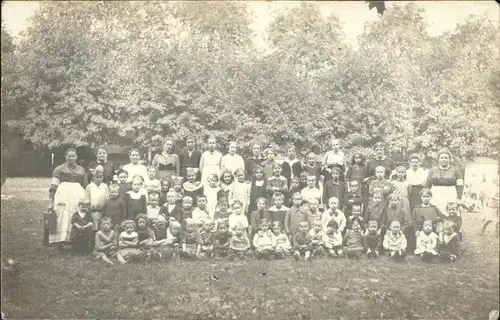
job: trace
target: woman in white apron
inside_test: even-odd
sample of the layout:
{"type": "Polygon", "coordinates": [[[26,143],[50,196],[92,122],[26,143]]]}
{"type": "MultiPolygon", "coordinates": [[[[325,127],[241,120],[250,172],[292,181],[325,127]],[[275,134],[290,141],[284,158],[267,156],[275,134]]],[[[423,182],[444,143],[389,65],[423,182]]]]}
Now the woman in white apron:
{"type": "Polygon", "coordinates": [[[51,185],[49,191],[50,197],[52,201],[52,206],[57,218],[57,225],[56,229],[49,233],[49,244],[58,244],[60,249],[63,245],[70,242],[71,220],[72,215],[78,211],[78,202],[85,197],[85,188],[87,185],[87,175],[84,168],[76,164],[77,158],[77,153],[75,149],[68,149],[65,154],[66,162],[53,170],[51,185]]]}
{"type": "Polygon", "coordinates": [[[208,146],[208,150],[203,153],[201,157],[200,163],[201,181],[204,187],[208,186],[208,177],[212,174],[216,174],[220,178],[221,171],[221,167],[222,155],[220,152],[216,151],[216,140],[214,137],[210,137],[207,142],[208,146]]]}
{"type": "MultiPolygon", "coordinates": [[[[438,165],[430,169],[429,172],[426,183],[426,188],[431,189],[433,196],[431,201],[444,215],[448,215],[446,211],[446,204],[450,202],[456,202],[461,203],[461,200],[464,188],[464,182],[462,173],[457,167],[450,165],[451,159],[451,153],[446,149],[442,149],[438,154],[438,165]]],[[[441,228],[441,225],[436,228],[441,228]]],[[[435,230],[438,232],[441,230],[435,230]]]]}

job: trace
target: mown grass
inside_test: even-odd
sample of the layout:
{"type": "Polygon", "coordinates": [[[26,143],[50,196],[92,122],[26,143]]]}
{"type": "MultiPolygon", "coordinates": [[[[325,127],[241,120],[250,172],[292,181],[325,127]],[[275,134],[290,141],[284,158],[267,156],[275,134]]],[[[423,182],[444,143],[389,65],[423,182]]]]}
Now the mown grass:
{"type": "Polygon", "coordinates": [[[465,256],[455,264],[425,264],[414,258],[402,263],[395,263],[383,257],[375,261],[317,260],[307,263],[290,260],[276,261],[217,261],[154,263],[143,265],[119,265],[108,267],[89,258],[65,256],[41,245],[42,235],[41,216],[49,202],[47,193],[48,179],[9,179],[2,189],[2,194],[13,195],[12,199],[2,200],[1,241],[2,259],[13,258],[16,262],[16,272],[2,272],[2,310],[8,318],[86,318],[115,319],[119,318],[206,319],[407,319],[415,318],[432,319],[488,319],[488,313],[499,306],[499,260],[498,239],[491,236],[479,236],[480,218],[470,212],[463,218],[466,232],[465,256]]]}

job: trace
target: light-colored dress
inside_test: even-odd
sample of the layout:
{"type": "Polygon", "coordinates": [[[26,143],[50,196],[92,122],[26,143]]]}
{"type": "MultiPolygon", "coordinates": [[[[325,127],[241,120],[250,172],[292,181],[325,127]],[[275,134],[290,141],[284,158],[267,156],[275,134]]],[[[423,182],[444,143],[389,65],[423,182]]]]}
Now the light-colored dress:
{"type": "Polygon", "coordinates": [[[332,219],[336,221],[338,225],[338,230],[342,233],[346,226],[346,219],[344,213],[338,209],[336,209],[336,214],[332,214],[331,209],[329,209],[324,212],[323,213],[321,217],[322,225],[322,230],[326,232],[328,224],[332,219]]]}
{"type": "Polygon", "coordinates": [[[233,175],[235,174],[236,170],[241,169],[245,170],[245,166],[244,159],[239,155],[237,154],[233,155],[227,154],[222,157],[221,164],[221,170],[222,172],[226,170],[230,171],[233,175]]]}
{"type": "Polygon", "coordinates": [[[417,241],[416,248],[414,253],[417,255],[426,252],[436,255],[438,254],[436,250],[437,246],[438,236],[436,233],[432,232],[427,235],[422,230],[417,238],[417,241]]]}
{"type": "Polygon", "coordinates": [[[221,187],[217,186],[213,188],[207,185],[207,186],[203,188],[204,195],[207,197],[207,209],[209,213],[211,220],[213,220],[217,206],[217,200],[218,202],[217,195],[221,187]]]}
{"type": "MultiPolygon", "coordinates": [[[[127,261],[140,254],[140,250],[136,248],[130,247],[126,247],[128,248],[121,248],[120,247],[119,252],[126,261],[127,261]]],[[[134,232],[130,233],[130,234],[125,231],[122,231],[119,236],[119,241],[133,241],[137,239],[138,239],[138,233],[134,231],[134,232]]]]}
{"type": "Polygon", "coordinates": [[[51,184],[57,187],[54,197],[54,208],[57,218],[57,225],[56,232],[49,235],[49,243],[68,242],[70,241],[70,233],[72,228],[71,221],[73,213],[78,212],[78,202],[85,197],[85,190],[83,187],[87,185],[87,175],[84,169],[78,165],[71,167],[65,163],[55,168],[52,175],[52,180],[51,184]]]}
{"type": "Polygon", "coordinates": [[[206,151],[202,154],[200,162],[201,176],[201,181],[204,185],[208,185],[208,177],[212,174],[216,174],[219,178],[221,174],[221,169],[220,165],[222,160],[222,154],[217,151],[212,152],[206,151]]]}
{"type": "Polygon", "coordinates": [[[130,163],[128,164],[123,166],[123,170],[127,171],[128,175],[128,177],[127,182],[131,182],[134,176],[138,175],[142,177],[145,181],[147,177],[147,167],[141,164],[134,164],[130,163]]]}
{"type": "Polygon", "coordinates": [[[233,185],[233,201],[237,200],[243,203],[242,209],[244,214],[246,215],[248,214],[248,210],[250,198],[250,186],[251,188],[250,182],[244,181],[246,182],[241,183],[237,181],[234,181],[232,187],[233,185]]]}
{"type": "Polygon", "coordinates": [[[409,188],[410,186],[408,181],[404,181],[395,180],[391,181],[393,188],[392,193],[396,194],[399,196],[401,209],[403,209],[408,215],[408,217],[411,213],[409,198],[409,188]]]}

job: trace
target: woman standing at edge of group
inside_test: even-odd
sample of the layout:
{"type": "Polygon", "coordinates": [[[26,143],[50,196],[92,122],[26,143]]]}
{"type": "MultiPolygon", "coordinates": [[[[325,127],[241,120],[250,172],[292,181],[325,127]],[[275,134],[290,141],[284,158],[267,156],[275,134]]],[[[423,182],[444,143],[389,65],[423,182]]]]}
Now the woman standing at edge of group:
{"type": "MultiPolygon", "coordinates": [[[[180,175],[187,181],[187,169],[190,168],[199,169],[200,166],[201,156],[202,155],[200,151],[196,149],[196,140],[192,137],[188,137],[186,140],[186,149],[180,153],[179,157],[180,169],[180,175]]],[[[197,175],[197,181],[200,177],[199,171],[197,175]]]]}
{"type": "Polygon", "coordinates": [[[112,162],[108,162],[108,152],[105,146],[99,146],[96,150],[96,161],[90,163],[88,167],[88,180],[91,182],[96,168],[100,165],[103,169],[103,183],[109,186],[112,181],[116,180],[116,171],[118,170],[112,162]]]}
{"type": "Polygon", "coordinates": [[[443,214],[447,215],[446,205],[450,202],[461,202],[461,200],[464,188],[464,183],[463,176],[459,168],[451,165],[451,152],[447,149],[442,149],[438,154],[438,165],[431,168],[429,171],[425,187],[431,189],[433,195],[432,202],[443,214]]]}
{"type": "Polygon", "coordinates": [[[409,197],[410,207],[413,213],[413,208],[417,205],[421,203],[420,192],[423,188],[426,182],[428,175],[428,170],[420,166],[420,157],[416,154],[412,154],[409,159],[409,168],[406,172],[406,178],[409,185],[409,197]]]}
{"type": "Polygon", "coordinates": [[[155,155],[152,161],[153,166],[157,167],[158,171],[158,179],[161,180],[165,178],[172,180],[173,176],[180,176],[180,164],[179,157],[174,153],[172,151],[174,144],[173,140],[169,138],[164,139],[163,148],[162,152],[155,155]]]}
{"type": "Polygon", "coordinates": [[[200,163],[201,181],[204,186],[208,186],[208,177],[212,174],[216,174],[220,179],[221,172],[221,168],[222,154],[216,150],[217,142],[215,137],[209,137],[207,141],[208,150],[202,153],[201,160],[200,158],[200,163]]]}
{"type": "Polygon", "coordinates": [[[71,223],[72,215],[79,210],[78,204],[81,199],[85,198],[85,189],[88,183],[86,170],[77,164],[77,153],[76,149],[70,148],[65,151],[65,163],[58,166],[53,170],[51,185],[49,189],[49,195],[52,202],[52,207],[57,217],[57,226],[54,233],[49,234],[49,244],[59,244],[59,249],[62,249],[64,244],[70,243],[70,234],[72,227],[71,223]]]}
{"type": "Polygon", "coordinates": [[[122,169],[126,171],[128,173],[128,177],[127,182],[131,182],[134,176],[138,175],[142,177],[144,181],[147,179],[147,167],[144,165],[140,163],[140,152],[138,149],[134,148],[129,151],[129,153],[130,163],[125,165],[124,165],[122,169]]]}
{"type": "Polygon", "coordinates": [[[256,143],[257,144],[253,144],[252,149],[252,156],[245,161],[245,168],[246,174],[250,176],[253,175],[254,169],[258,166],[260,166],[265,159],[262,156],[262,149],[261,145],[256,143]]]}

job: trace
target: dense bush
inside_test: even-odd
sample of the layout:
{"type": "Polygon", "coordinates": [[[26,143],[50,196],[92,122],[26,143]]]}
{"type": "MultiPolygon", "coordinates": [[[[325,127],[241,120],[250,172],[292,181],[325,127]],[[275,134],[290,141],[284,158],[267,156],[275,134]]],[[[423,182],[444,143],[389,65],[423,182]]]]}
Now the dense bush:
{"type": "Polygon", "coordinates": [[[421,9],[413,4],[392,6],[380,19],[367,25],[355,48],[344,39],[340,21],[335,17],[322,17],[317,4],[305,3],[293,9],[276,14],[268,29],[269,50],[262,52],[255,48],[249,13],[242,2],[213,2],[201,3],[179,2],[48,2],[42,3],[20,45],[4,59],[4,38],[2,29],[2,112],[12,130],[19,130],[24,137],[35,144],[52,148],[67,144],[80,145],[103,142],[147,146],[158,144],[160,137],[170,136],[179,141],[190,135],[202,139],[215,134],[223,145],[234,138],[247,150],[253,142],[283,145],[291,143],[304,150],[316,145],[325,150],[330,135],[342,138],[345,147],[366,149],[379,140],[386,141],[394,150],[427,153],[432,146],[449,146],[456,155],[469,158],[475,155],[492,155],[498,147],[498,93],[500,88],[499,31],[490,21],[482,18],[470,19],[450,33],[430,37],[421,9]]]}

